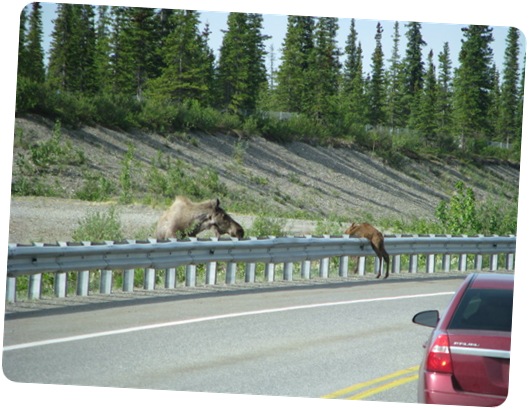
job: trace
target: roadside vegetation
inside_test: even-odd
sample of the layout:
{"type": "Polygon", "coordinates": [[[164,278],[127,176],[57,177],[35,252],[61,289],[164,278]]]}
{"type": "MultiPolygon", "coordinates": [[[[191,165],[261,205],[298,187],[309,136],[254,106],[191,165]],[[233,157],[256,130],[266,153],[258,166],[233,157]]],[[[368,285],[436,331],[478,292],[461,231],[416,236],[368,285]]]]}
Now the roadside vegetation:
{"type": "MultiPolygon", "coordinates": [[[[503,67],[494,66],[490,44],[493,40],[493,27],[469,25],[463,29],[457,70],[450,58],[450,46],[447,42],[442,50],[431,50],[423,62],[424,41],[420,22],[396,23],[392,28],[393,48],[384,52],[381,44],[384,29],[379,22],[375,33],[376,45],[371,57],[370,72],[366,72],[354,19],[350,20],[350,30],[346,45],[336,44],[337,18],[289,16],[281,63],[267,71],[262,14],[229,13],[219,56],[208,46],[210,32],[199,30],[201,13],[195,11],[105,6],[58,4],[46,67],[42,39],[42,16],[40,3],[30,3],[21,13],[16,111],[17,116],[38,115],[56,122],[50,139],[33,144],[21,130],[15,130],[15,145],[26,149],[14,159],[20,172],[12,186],[12,195],[67,196],[90,201],[114,200],[124,204],[137,201],[166,205],[177,193],[199,200],[214,196],[228,198],[231,212],[252,214],[267,218],[294,218],[319,220],[318,231],[336,233],[344,221],[333,215],[319,215],[299,207],[286,213],[226,187],[216,170],[159,153],[148,168],[137,163],[133,140],[120,160],[119,178],[111,179],[88,165],[84,154],[62,137],[62,127],[76,128],[89,123],[125,132],[136,129],[197,143],[193,136],[196,132],[237,135],[239,142],[231,165],[257,186],[267,186],[268,180],[242,169],[246,141],[256,135],[280,144],[299,140],[317,146],[344,146],[376,156],[389,166],[401,171],[409,161],[456,161],[477,168],[489,160],[519,164],[520,154],[525,61],[521,64],[520,33],[516,28],[509,28],[503,67]],[[60,173],[73,165],[81,174],[82,185],[72,193],[63,192],[60,173]],[[399,54],[402,31],[407,41],[404,56],[399,54]]],[[[471,191],[461,183],[444,189],[456,192],[450,201],[440,203],[434,219],[410,221],[384,220],[365,214],[365,219],[387,230],[418,233],[487,234],[512,234],[516,232],[517,196],[509,192],[504,203],[478,203],[471,191]]],[[[264,234],[284,233],[276,224],[257,219],[253,231],[264,234]]],[[[269,188],[276,202],[289,203],[288,192],[269,188]]]]}

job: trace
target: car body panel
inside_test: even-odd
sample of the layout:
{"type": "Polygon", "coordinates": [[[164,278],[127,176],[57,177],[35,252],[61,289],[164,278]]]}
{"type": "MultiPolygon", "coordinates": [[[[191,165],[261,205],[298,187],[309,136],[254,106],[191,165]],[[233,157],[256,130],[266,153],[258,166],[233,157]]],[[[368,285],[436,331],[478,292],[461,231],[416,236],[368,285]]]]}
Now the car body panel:
{"type": "Polygon", "coordinates": [[[424,357],[419,370],[418,401],[422,403],[485,406],[496,406],[504,402],[508,394],[512,314],[512,300],[514,277],[510,274],[494,274],[480,273],[468,275],[455,293],[424,346],[425,350],[424,357]],[[430,371],[426,365],[428,355],[439,335],[447,335],[452,370],[448,373],[441,371],[430,371]]]}

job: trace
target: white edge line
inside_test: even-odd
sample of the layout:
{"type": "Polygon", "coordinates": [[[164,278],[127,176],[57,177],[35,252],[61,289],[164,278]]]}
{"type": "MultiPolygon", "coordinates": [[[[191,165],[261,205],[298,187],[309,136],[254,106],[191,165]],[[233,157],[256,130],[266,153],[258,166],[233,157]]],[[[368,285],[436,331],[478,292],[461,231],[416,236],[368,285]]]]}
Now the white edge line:
{"type": "Polygon", "coordinates": [[[203,322],[217,320],[234,318],[248,316],[284,312],[296,310],[307,309],[363,303],[383,301],[388,301],[417,298],[425,297],[442,296],[453,294],[455,292],[442,292],[426,294],[397,296],[391,297],[376,298],[322,303],[318,304],[302,305],[287,307],[261,310],[218,315],[163,323],[133,327],[103,332],[93,333],[75,336],[45,340],[2,347],[4,352],[43,346],[77,341],[95,338],[155,329],[203,322]]]}

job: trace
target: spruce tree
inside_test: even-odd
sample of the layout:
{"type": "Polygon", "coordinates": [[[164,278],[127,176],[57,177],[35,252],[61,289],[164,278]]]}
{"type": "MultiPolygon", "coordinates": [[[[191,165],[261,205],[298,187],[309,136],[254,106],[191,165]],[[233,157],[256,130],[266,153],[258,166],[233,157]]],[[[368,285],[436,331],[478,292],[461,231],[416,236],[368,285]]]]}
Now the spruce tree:
{"type": "Polygon", "coordinates": [[[463,150],[477,152],[491,131],[489,116],[489,111],[491,103],[490,96],[493,87],[492,52],[489,44],[493,41],[492,28],[485,26],[472,25],[462,29],[464,37],[459,55],[459,67],[455,70],[454,81],[454,122],[455,130],[460,140],[460,144],[463,150]]]}
{"type": "Polygon", "coordinates": [[[112,42],[113,46],[113,52],[111,60],[113,73],[112,82],[112,88],[114,93],[136,98],[141,101],[146,82],[156,76],[157,68],[156,64],[157,42],[157,24],[155,10],[147,8],[121,7],[112,7],[114,13],[112,42]]]}
{"type": "Polygon", "coordinates": [[[449,45],[446,41],[443,46],[443,51],[438,56],[439,69],[438,72],[438,86],[437,113],[436,118],[441,147],[445,149],[451,149],[453,146],[453,141],[452,134],[453,122],[452,118],[453,110],[452,104],[453,92],[452,65],[450,54],[449,45]]]}
{"type": "Polygon", "coordinates": [[[437,132],[437,126],[436,117],[438,102],[438,93],[436,73],[436,69],[433,60],[433,52],[432,49],[428,55],[428,66],[423,81],[423,89],[417,91],[414,100],[417,105],[412,111],[410,117],[410,125],[414,130],[418,132],[422,140],[426,145],[438,147],[437,132]]]}
{"type": "Polygon", "coordinates": [[[309,71],[313,60],[314,50],[314,40],[315,20],[313,17],[295,16],[288,16],[287,29],[286,35],[283,41],[281,61],[277,75],[277,90],[276,92],[279,109],[285,111],[303,113],[311,100],[312,91],[307,80],[309,71]]]}
{"type": "Polygon", "coordinates": [[[351,19],[350,30],[347,39],[345,49],[345,56],[343,80],[342,95],[340,107],[346,123],[357,126],[364,125],[367,121],[367,105],[365,93],[365,80],[363,74],[363,54],[361,44],[358,40],[358,34],[355,27],[355,20],[351,19]]]}
{"type": "Polygon", "coordinates": [[[42,23],[42,7],[38,1],[32,4],[31,13],[29,17],[29,30],[27,36],[27,43],[24,50],[26,59],[23,62],[23,74],[32,81],[38,84],[42,84],[45,80],[44,57],[44,53],[42,45],[42,38],[43,34],[42,23]]]}
{"type": "Polygon", "coordinates": [[[407,29],[406,36],[408,40],[405,56],[403,60],[404,90],[404,97],[401,101],[405,116],[416,115],[411,111],[420,106],[420,101],[415,101],[416,97],[420,99],[424,80],[424,64],[422,60],[422,47],[426,45],[421,33],[421,24],[416,22],[411,22],[406,25],[407,29]]]}
{"type": "Polygon", "coordinates": [[[503,81],[501,87],[501,94],[499,108],[498,127],[500,140],[508,143],[521,138],[521,135],[518,131],[520,127],[518,123],[518,114],[519,102],[521,95],[519,88],[520,83],[519,70],[519,30],[510,26],[507,37],[503,69],[503,81]]]}
{"type": "Polygon", "coordinates": [[[27,50],[27,26],[28,18],[26,12],[26,8],[23,8],[20,15],[19,35],[18,42],[18,55],[17,76],[27,78],[30,66],[29,61],[29,54],[27,50]]]}
{"type": "Polygon", "coordinates": [[[211,52],[208,47],[206,40],[199,31],[199,12],[190,10],[177,10],[169,17],[171,25],[175,28],[166,37],[161,53],[163,60],[163,67],[161,76],[150,81],[149,85],[150,93],[163,100],[178,102],[188,100],[207,101],[212,90],[210,90],[212,69],[211,52]]]}
{"type": "Polygon", "coordinates": [[[308,72],[309,76],[309,83],[313,84],[313,94],[314,96],[308,109],[308,114],[312,117],[322,120],[331,121],[335,118],[336,112],[337,97],[340,79],[340,72],[341,68],[340,57],[341,53],[337,45],[336,37],[338,29],[338,18],[331,18],[323,17],[318,19],[315,34],[314,64],[308,72]]]}
{"type": "Polygon", "coordinates": [[[385,92],[384,69],[382,45],[381,40],[382,38],[383,28],[380,22],[377,22],[375,40],[376,42],[374,51],[372,55],[371,72],[371,76],[368,82],[367,88],[368,108],[368,120],[370,125],[374,126],[383,125],[385,120],[384,116],[385,92]]]}
{"type": "Polygon", "coordinates": [[[96,87],[95,64],[95,40],[94,11],[93,6],[65,4],[59,4],[57,8],[57,16],[52,34],[48,72],[48,81],[53,89],[78,93],[93,93],[96,87]]]}
{"type": "Polygon", "coordinates": [[[218,83],[220,91],[221,105],[233,112],[244,114],[255,110],[260,92],[266,85],[267,80],[266,75],[264,42],[265,36],[261,34],[262,26],[262,16],[258,14],[236,13],[229,13],[227,21],[227,27],[220,50],[218,69],[218,83]]]}
{"type": "Polygon", "coordinates": [[[96,38],[94,60],[94,66],[97,92],[101,94],[106,94],[111,92],[111,86],[112,68],[110,62],[110,58],[112,50],[111,39],[111,33],[110,29],[112,24],[110,10],[109,6],[98,6],[98,15],[96,31],[96,38]]]}
{"type": "Polygon", "coordinates": [[[404,77],[403,66],[400,55],[400,31],[399,33],[400,26],[398,20],[394,24],[392,53],[389,62],[389,68],[386,73],[387,93],[386,118],[387,125],[391,127],[396,127],[400,128],[406,126],[406,119],[405,112],[403,108],[404,90],[404,77]]]}

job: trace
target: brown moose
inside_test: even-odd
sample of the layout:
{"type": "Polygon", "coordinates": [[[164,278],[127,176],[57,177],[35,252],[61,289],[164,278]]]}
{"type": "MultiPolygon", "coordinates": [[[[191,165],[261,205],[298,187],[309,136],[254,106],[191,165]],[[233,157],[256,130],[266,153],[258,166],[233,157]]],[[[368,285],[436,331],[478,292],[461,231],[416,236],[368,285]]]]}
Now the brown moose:
{"type": "Polygon", "coordinates": [[[382,259],[384,259],[386,265],[386,269],[385,278],[387,278],[389,274],[389,256],[385,249],[384,244],[384,238],[383,234],[370,224],[366,223],[359,223],[361,224],[352,223],[350,227],[345,231],[345,234],[361,238],[365,238],[369,240],[371,245],[379,260],[379,268],[377,278],[381,276],[382,263],[382,259]]]}
{"type": "Polygon", "coordinates": [[[218,239],[222,234],[228,234],[233,237],[244,238],[244,229],[221,208],[219,199],[209,200],[203,202],[195,203],[183,196],[177,196],[170,208],[163,213],[158,221],[156,231],[156,236],[158,240],[172,238],[194,237],[203,231],[212,230],[218,239]]]}

